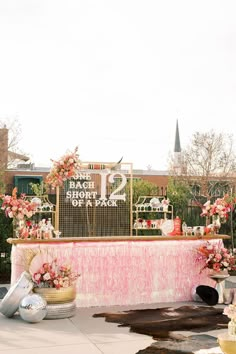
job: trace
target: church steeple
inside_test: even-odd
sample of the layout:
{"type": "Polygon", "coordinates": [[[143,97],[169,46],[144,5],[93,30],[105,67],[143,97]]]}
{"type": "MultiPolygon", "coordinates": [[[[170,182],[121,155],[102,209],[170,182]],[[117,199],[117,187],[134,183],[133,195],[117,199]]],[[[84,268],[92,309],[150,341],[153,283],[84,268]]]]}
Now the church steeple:
{"type": "Polygon", "coordinates": [[[175,141],[174,152],[176,153],[180,153],[181,151],[180,139],[179,134],[178,119],[176,123],[176,128],[175,141]]]}
{"type": "Polygon", "coordinates": [[[174,167],[175,173],[180,174],[181,174],[182,166],[181,148],[179,133],[179,130],[178,121],[177,119],[176,126],[175,138],[174,153],[174,167]]]}

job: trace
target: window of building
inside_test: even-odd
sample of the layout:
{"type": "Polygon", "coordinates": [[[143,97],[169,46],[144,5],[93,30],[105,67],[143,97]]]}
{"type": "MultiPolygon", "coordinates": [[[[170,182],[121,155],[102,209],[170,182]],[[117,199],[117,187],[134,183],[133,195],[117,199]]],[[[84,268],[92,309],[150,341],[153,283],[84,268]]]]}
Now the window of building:
{"type": "Polygon", "coordinates": [[[34,194],[32,191],[30,184],[32,183],[35,184],[40,184],[43,180],[42,176],[14,176],[14,186],[17,187],[18,194],[24,193],[25,194],[30,195],[34,194]]]}

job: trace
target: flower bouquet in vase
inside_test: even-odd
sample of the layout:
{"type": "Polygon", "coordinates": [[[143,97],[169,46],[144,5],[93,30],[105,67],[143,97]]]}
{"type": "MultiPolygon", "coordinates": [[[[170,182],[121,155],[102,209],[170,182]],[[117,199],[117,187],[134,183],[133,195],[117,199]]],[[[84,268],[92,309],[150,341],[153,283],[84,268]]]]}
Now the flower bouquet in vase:
{"type": "Polygon", "coordinates": [[[39,294],[44,297],[48,304],[56,304],[70,302],[76,299],[76,280],[80,275],[72,271],[72,267],[67,264],[58,262],[57,259],[52,257],[46,253],[43,252],[36,255],[32,260],[29,267],[29,273],[31,274],[32,280],[34,284],[33,291],[39,294]]]}
{"type": "Polygon", "coordinates": [[[208,269],[210,275],[217,274],[223,274],[221,275],[228,274],[228,270],[236,270],[236,259],[232,252],[223,246],[221,240],[217,243],[213,243],[206,241],[201,244],[197,249],[197,262],[203,263],[202,267],[201,267],[200,271],[201,273],[204,269],[208,269]]]}
{"type": "Polygon", "coordinates": [[[2,201],[1,209],[4,210],[6,217],[13,219],[13,236],[18,238],[22,238],[24,239],[29,237],[29,231],[27,225],[27,220],[31,218],[35,214],[37,210],[37,204],[31,201],[25,200],[25,194],[21,194],[19,198],[17,196],[17,188],[15,187],[12,192],[12,195],[1,195],[0,198],[2,201]]]}
{"type": "Polygon", "coordinates": [[[229,201],[229,197],[230,196],[226,195],[222,198],[217,198],[214,203],[211,203],[209,199],[205,204],[200,207],[202,207],[202,211],[200,215],[200,216],[205,217],[206,217],[206,223],[211,222],[213,223],[206,225],[207,233],[211,232],[215,234],[219,233],[219,230],[221,226],[221,224],[226,223],[229,217],[229,214],[233,208],[233,204],[229,201]]]}

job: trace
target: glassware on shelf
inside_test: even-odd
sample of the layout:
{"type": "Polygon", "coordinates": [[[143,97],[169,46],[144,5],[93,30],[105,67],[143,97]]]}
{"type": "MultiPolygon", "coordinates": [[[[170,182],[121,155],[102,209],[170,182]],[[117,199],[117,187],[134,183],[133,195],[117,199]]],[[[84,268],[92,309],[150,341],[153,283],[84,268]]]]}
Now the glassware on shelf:
{"type": "Polygon", "coordinates": [[[182,231],[184,236],[188,235],[187,234],[187,225],[185,221],[183,221],[182,226],[182,231]]]}
{"type": "Polygon", "coordinates": [[[62,231],[56,230],[53,231],[55,235],[55,238],[60,238],[61,232],[62,231]]]}

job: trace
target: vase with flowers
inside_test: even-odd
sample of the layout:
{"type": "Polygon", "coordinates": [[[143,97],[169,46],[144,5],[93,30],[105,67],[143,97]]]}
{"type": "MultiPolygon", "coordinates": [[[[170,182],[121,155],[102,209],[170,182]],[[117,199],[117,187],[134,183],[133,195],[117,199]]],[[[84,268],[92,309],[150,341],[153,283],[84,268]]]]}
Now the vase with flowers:
{"type": "Polygon", "coordinates": [[[202,211],[200,215],[200,216],[204,217],[208,220],[212,219],[212,221],[211,228],[214,233],[218,233],[221,226],[221,224],[226,223],[229,217],[229,214],[233,208],[233,204],[230,202],[229,197],[230,196],[226,195],[222,198],[217,198],[214,203],[211,203],[209,199],[202,207],[202,211]]]}
{"type": "Polygon", "coordinates": [[[76,281],[80,275],[72,270],[72,266],[64,262],[60,262],[55,258],[46,253],[39,253],[32,259],[29,268],[29,272],[31,275],[34,286],[33,289],[34,292],[39,294],[44,297],[47,303],[64,303],[73,301],[76,297],[76,281]]]}
{"type": "Polygon", "coordinates": [[[221,239],[218,243],[212,243],[208,241],[204,242],[197,249],[197,256],[196,261],[203,263],[202,268],[201,266],[200,273],[205,269],[209,269],[211,273],[215,272],[219,274],[221,272],[226,273],[230,270],[236,270],[236,259],[232,252],[223,246],[222,245],[221,239]]]}
{"type": "Polygon", "coordinates": [[[22,238],[27,238],[28,236],[26,224],[27,220],[31,218],[35,214],[37,210],[37,205],[31,201],[25,199],[25,194],[21,194],[19,198],[17,196],[17,188],[15,187],[12,192],[12,195],[1,195],[0,197],[2,201],[1,209],[5,212],[5,215],[13,220],[13,232],[15,237],[22,238]]]}

